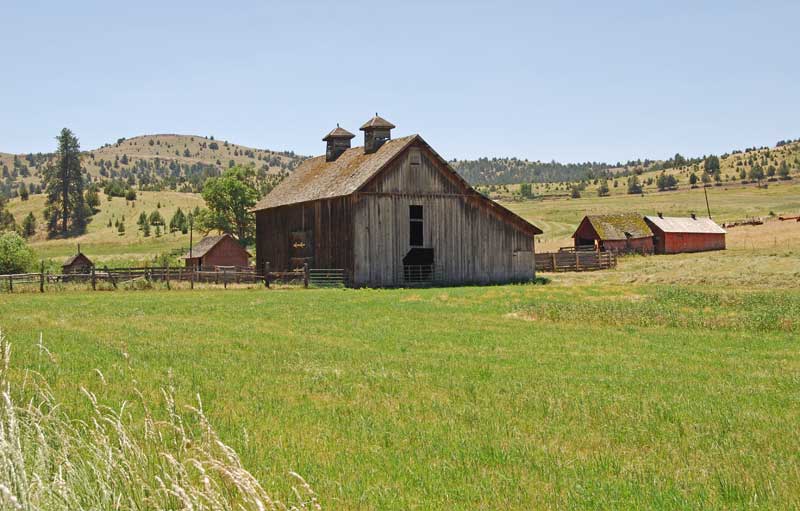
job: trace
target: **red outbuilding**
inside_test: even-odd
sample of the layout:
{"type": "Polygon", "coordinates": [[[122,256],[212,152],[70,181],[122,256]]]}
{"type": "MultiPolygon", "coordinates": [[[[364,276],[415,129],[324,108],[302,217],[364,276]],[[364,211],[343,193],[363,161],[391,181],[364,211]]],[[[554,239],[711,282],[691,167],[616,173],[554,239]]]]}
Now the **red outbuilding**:
{"type": "Polygon", "coordinates": [[[622,214],[586,215],[573,235],[575,247],[619,253],[633,253],[652,254],[654,250],[653,241],[653,233],[639,213],[620,213],[622,214]]]}
{"type": "Polygon", "coordinates": [[[187,267],[195,267],[199,269],[211,269],[218,266],[241,267],[247,267],[251,256],[231,234],[224,234],[219,236],[208,236],[192,247],[191,252],[184,256],[187,267]]]}
{"type": "Polygon", "coordinates": [[[697,218],[694,214],[690,217],[665,217],[660,214],[656,216],[645,216],[645,221],[651,229],[654,235],[655,252],[659,254],[673,254],[677,253],[722,250],[726,249],[726,231],[710,218],[697,218]]]}

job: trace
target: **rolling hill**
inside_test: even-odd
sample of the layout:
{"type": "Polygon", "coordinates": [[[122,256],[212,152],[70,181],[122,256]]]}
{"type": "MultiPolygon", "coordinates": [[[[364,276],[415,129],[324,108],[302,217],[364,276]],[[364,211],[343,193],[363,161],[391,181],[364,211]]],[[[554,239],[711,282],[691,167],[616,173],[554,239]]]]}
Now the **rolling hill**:
{"type": "MultiPolygon", "coordinates": [[[[210,137],[191,135],[160,134],[140,136],[128,139],[122,138],[96,149],[84,151],[83,164],[92,182],[118,179],[141,190],[170,190],[188,192],[196,192],[200,190],[205,179],[220,174],[224,169],[234,165],[253,165],[261,177],[273,183],[295,167],[304,158],[291,152],[280,152],[243,146],[210,137]]],[[[13,196],[21,182],[30,187],[40,184],[43,170],[53,158],[52,153],[42,153],[18,155],[0,153],[0,193],[13,196]]]]}

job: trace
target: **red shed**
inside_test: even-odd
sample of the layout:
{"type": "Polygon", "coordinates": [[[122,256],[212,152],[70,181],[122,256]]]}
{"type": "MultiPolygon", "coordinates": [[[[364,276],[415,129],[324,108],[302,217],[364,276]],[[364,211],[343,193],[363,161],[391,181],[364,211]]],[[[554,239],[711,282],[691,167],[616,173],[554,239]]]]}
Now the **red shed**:
{"type": "Polygon", "coordinates": [[[633,253],[652,254],[654,250],[653,241],[653,233],[639,213],[620,213],[622,214],[588,215],[584,217],[579,226],[573,235],[575,247],[582,247],[591,246],[593,249],[618,253],[633,253]]]}
{"type": "Polygon", "coordinates": [[[717,250],[725,250],[725,241],[726,231],[710,218],[697,218],[694,214],[690,218],[678,217],[667,217],[660,216],[648,216],[644,219],[654,232],[654,241],[656,253],[661,254],[668,254],[717,250]]]}
{"type": "Polygon", "coordinates": [[[191,255],[187,253],[184,257],[187,267],[198,267],[199,269],[210,268],[217,266],[228,266],[245,267],[249,265],[249,259],[251,256],[230,233],[217,236],[207,236],[193,247],[192,246],[191,255]]]}

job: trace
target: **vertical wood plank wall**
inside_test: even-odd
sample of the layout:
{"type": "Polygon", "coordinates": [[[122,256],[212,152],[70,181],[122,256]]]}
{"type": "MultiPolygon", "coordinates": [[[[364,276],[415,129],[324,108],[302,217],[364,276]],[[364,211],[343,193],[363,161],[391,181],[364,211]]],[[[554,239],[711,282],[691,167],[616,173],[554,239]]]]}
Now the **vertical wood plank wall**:
{"type": "Polygon", "coordinates": [[[403,258],[409,250],[409,205],[423,205],[423,226],[424,248],[434,248],[435,270],[438,282],[443,284],[496,283],[530,280],[534,276],[533,237],[486,210],[456,182],[448,178],[447,174],[423,149],[413,148],[397,160],[381,177],[356,196],[354,211],[354,281],[355,285],[394,286],[403,284],[403,258]]]}

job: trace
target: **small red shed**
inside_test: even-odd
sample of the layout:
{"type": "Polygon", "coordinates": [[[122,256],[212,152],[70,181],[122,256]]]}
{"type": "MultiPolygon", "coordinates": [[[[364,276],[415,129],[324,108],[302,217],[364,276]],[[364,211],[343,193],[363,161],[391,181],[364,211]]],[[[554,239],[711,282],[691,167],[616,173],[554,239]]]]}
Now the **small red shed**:
{"type": "Polygon", "coordinates": [[[606,251],[618,253],[633,253],[652,254],[654,250],[653,241],[653,233],[639,213],[622,213],[620,214],[592,215],[585,216],[572,236],[576,248],[589,247],[595,250],[606,251]]]}
{"type": "Polygon", "coordinates": [[[185,255],[186,267],[195,267],[199,269],[205,269],[212,268],[216,266],[225,266],[244,267],[249,266],[250,253],[242,247],[238,241],[231,235],[226,233],[218,236],[208,236],[192,247],[191,252],[185,255]]]}
{"type": "Polygon", "coordinates": [[[688,218],[684,217],[665,217],[660,214],[656,216],[648,216],[644,219],[654,232],[654,242],[656,254],[669,254],[717,250],[724,250],[726,246],[726,231],[710,218],[698,218],[694,215],[688,218]]]}

